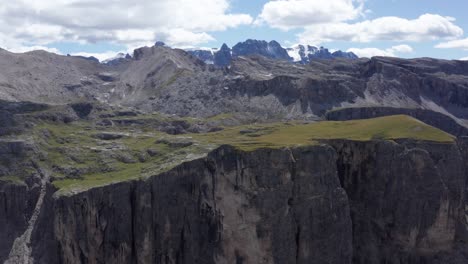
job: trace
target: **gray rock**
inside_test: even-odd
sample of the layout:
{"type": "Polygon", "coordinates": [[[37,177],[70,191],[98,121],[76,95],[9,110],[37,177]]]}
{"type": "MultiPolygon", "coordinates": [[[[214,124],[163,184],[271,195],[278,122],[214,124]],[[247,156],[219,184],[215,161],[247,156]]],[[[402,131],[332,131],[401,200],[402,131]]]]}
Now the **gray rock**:
{"type": "MultiPolygon", "coordinates": [[[[328,141],[323,145],[291,149],[262,149],[251,152],[242,152],[226,146],[211,152],[207,157],[182,164],[172,170],[148,179],[118,183],[49,199],[54,190],[49,188],[37,226],[32,235],[32,255],[35,260],[50,263],[83,263],[92,262],[133,263],[396,263],[467,263],[467,224],[464,220],[466,177],[466,150],[464,141],[458,144],[442,144],[408,141],[393,142],[387,141],[360,142],[346,141],[328,141]]],[[[19,214],[14,217],[0,215],[1,229],[13,225],[6,234],[13,236],[21,232],[20,212],[14,211],[19,214]]],[[[4,189],[6,203],[0,203],[15,206],[9,190],[4,189]]],[[[0,257],[4,258],[12,239],[3,239],[5,249],[0,257]]],[[[36,196],[23,191],[22,204],[28,195],[36,196]]]]}
{"type": "MultiPolygon", "coordinates": [[[[17,54],[5,52],[0,53],[0,99],[12,101],[30,101],[53,104],[67,104],[83,99],[93,103],[97,101],[107,104],[136,108],[144,112],[161,112],[172,115],[199,117],[209,117],[224,113],[240,113],[244,116],[256,121],[276,121],[294,119],[317,120],[329,110],[344,107],[386,107],[424,109],[442,113],[462,120],[468,119],[468,91],[468,62],[439,60],[425,58],[409,60],[394,58],[375,57],[371,59],[338,59],[330,60],[316,59],[306,65],[292,64],[286,60],[269,59],[263,56],[234,57],[229,67],[220,68],[210,67],[185,51],[164,46],[154,46],[137,49],[134,57],[119,65],[101,65],[86,60],[40,52],[17,54]],[[110,71],[115,78],[103,80],[96,75],[110,71]],[[75,87],[70,90],[63,87],[75,87]]],[[[270,43],[257,42],[262,47],[270,43]]],[[[240,45],[238,49],[241,54],[244,45],[240,45]]]]}
{"type": "Polygon", "coordinates": [[[75,103],[71,105],[72,109],[75,111],[76,115],[80,118],[87,118],[93,109],[93,105],[90,103],[75,103]]]}
{"type": "Polygon", "coordinates": [[[124,136],[123,134],[119,133],[104,132],[102,133],[98,133],[94,135],[97,139],[98,138],[102,140],[114,140],[123,138],[124,136]]]}
{"type": "Polygon", "coordinates": [[[403,141],[399,144],[386,141],[367,142],[329,141],[338,153],[337,169],[341,184],[349,197],[353,227],[353,263],[465,263],[468,259],[463,257],[449,259],[461,253],[458,247],[458,237],[461,233],[459,224],[463,221],[466,202],[464,195],[464,187],[467,181],[465,162],[457,146],[453,144],[417,143],[410,141],[403,141]]]}

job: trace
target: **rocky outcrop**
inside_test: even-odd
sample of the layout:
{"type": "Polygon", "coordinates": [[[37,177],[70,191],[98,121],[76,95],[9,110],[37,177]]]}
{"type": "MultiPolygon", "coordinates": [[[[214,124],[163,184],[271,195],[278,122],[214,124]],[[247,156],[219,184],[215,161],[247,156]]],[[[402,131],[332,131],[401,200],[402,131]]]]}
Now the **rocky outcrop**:
{"type": "Polygon", "coordinates": [[[76,114],[79,118],[87,118],[93,109],[93,105],[90,103],[73,103],[75,104],[71,104],[71,107],[76,114]]]}
{"type": "Polygon", "coordinates": [[[30,102],[12,102],[0,100],[0,136],[3,136],[15,133],[17,133],[22,130],[22,122],[20,122],[20,118],[17,117],[18,114],[26,114],[44,110],[48,109],[48,106],[44,104],[38,104],[30,102]]]}
{"type": "Polygon", "coordinates": [[[402,114],[411,116],[425,123],[440,129],[455,136],[464,136],[468,135],[468,128],[460,124],[454,119],[448,116],[438,112],[428,110],[420,109],[397,108],[389,107],[357,107],[353,108],[345,108],[333,110],[326,113],[325,118],[328,120],[341,121],[359,119],[366,119],[379,117],[393,115],[398,115],[402,114]]]}
{"type": "Polygon", "coordinates": [[[1,111],[0,109],[0,122],[2,125],[0,128],[0,136],[2,136],[10,134],[15,130],[16,124],[16,123],[13,116],[14,115],[7,111],[1,111]]]}
{"type": "Polygon", "coordinates": [[[353,263],[466,263],[468,255],[463,256],[459,249],[468,246],[465,242],[460,248],[460,236],[467,227],[464,219],[466,172],[465,161],[457,145],[446,144],[405,142],[364,142],[334,141],[329,143],[336,149],[338,155],[337,168],[342,187],[346,190],[349,198],[353,228],[353,263]]]}
{"type": "MultiPolygon", "coordinates": [[[[466,263],[467,227],[465,212],[466,162],[463,145],[407,141],[394,142],[386,141],[357,142],[349,141],[327,141],[320,145],[290,149],[261,149],[251,152],[243,152],[227,146],[217,149],[204,158],[185,163],[169,171],[145,180],[118,183],[73,194],[52,196],[54,188],[48,188],[36,227],[31,237],[32,257],[36,263],[397,263],[466,263]]],[[[8,211],[15,207],[25,208],[26,192],[21,192],[22,197],[10,196],[10,186],[1,188],[5,202],[0,207],[10,214],[0,214],[1,228],[11,227],[2,241],[1,259],[5,259],[15,237],[23,233],[32,209],[8,211]]]]}
{"type": "Polygon", "coordinates": [[[27,185],[21,185],[5,182],[0,180],[0,257],[0,263],[3,263],[8,257],[15,239],[23,234],[27,227],[28,221],[34,209],[34,202],[37,198],[38,191],[28,189],[27,185]]]}
{"type": "Polygon", "coordinates": [[[5,176],[13,176],[17,177],[19,176],[23,176],[24,165],[28,162],[26,157],[29,155],[33,155],[35,151],[33,145],[26,141],[22,140],[0,140],[0,177],[5,176]]]}
{"type": "Polygon", "coordinates": [[[233,83],[229,92],[234,97],[240,96],[255,97],[265,97],[272,95],[276,97],[282,105],[289,106],[297,104],[303,117],[307,113],[313,113],[318,115],[322,115],[329,109],[339,106],[344,100],[350,100],[356,95],[350,86],[343,83],[337,80],[307,79],[303,79],[287,76],[280,76],[265,80],[244,80],[240,79],[233,83]]]}
{"type": "Polygon", "coordinates": [[[225,44],[223,44],[219,50],[219,51],[214,54],[214,64],[220,66],[227,66],[231,63],[232,59],[232,52],[230,48],[225,44]]]}
{"type": "Polygon", "coordinates": [[[12,102],[8,101],[0,100],[0,110],[3,111],[9,112],[12,114],[21,114],[35,112],[45,110],[49,108],[49,106],[45,104],[41,104],[30,102],[12,102]]]}

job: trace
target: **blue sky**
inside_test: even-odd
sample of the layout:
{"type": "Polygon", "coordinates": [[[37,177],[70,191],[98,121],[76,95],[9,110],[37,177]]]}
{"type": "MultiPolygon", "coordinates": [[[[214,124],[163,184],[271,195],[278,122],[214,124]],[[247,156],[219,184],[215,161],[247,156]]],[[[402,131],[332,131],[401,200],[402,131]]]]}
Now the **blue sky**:
{"type": "MultiPolygon", "coordinates": [[[[387,16],[396,16],[411,19],[416,18],[423,14],[429,13],[452,17],[456,19],[455,24],[462,28],[468,36],[468,15],[466,12],[468,9],[468,1],[464,0],[369,0],[364,4],[371,12],[366,14],[366,18],[371,19],[387,16]]],[[[297,43],[296,35],[301,30],[283,31],[266,26],[258,27],[244,26],[239,28],[214,34],[217,40],[212,42],[207,46],[217,47],[224,42],[233,45],[240,40],[251,38],[256,38],[268,40],[276,40],[286,47],[291,43],[297,43]]],[[[433,57],[451,59],[456,59],[468,57],[468,50],[458,49],[437,49],[433,47],[441,41],[435,40],[412,43],[409,44],[414,48],[414,52],[398,55],[401,57],[433,57]]],[[[398,41],[377,41],[370,43],[360,43],[345,41],[334,41],[320,44],[326,47],[336,49],[346,50],[353,47],[362,48],[374,47],[381,49],[385,49],[399,43],[398,41]]],[[[268,2],[267,0],[257,0],[251,1],[236,0],[232,1],[232,12],[246,12],[254,16],[260,13],[264,4],[268,2]]]]}
{"type": "Polygon", "coordinates": [[[248,38],[276,40],[285,46],[301,43],[354,52],[361,56],[382,55],[404,57],[432,57],[450,59],[468,58],[468,19],[466,13],[468,2],[460,0],[278,0],[271,1],[265,0],[133,0],[104,1],[92,0],[37,0],[32,4],[26,0],[15,0],[0,7],[0,47],[16,52],[21,52],[36,49],[43,49],[63,54],[95,55],[102,59],[118,52],[130,52],[136,47],[153,44],[158,39],[176,47],[219,47],[223,42],[231,46],[248,38]]]}

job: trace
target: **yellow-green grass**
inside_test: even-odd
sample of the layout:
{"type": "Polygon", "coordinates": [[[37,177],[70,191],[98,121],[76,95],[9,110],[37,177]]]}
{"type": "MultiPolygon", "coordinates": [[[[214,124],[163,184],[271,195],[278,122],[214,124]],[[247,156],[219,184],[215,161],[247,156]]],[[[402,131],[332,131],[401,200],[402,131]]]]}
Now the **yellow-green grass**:
{"type": "Polygon", "coordinates": [[[25,184],[23,179],[21,177],[15,176],[2,176],[1,178],[0,176],[0,181],[16,184],[21,185],[25,184]]]}
{"type": "MultiPolygon", "coordinates": [[[[378,140],[410,139],[448,143],[454,142],[455,138],[451,135],[408,116],[402,115],[397,115],[370,119],[347,121],[326,121],[313,123],[295,122],[252,125],[233,127],[228,127],[221,131],[210,133],[175,136],[155,131],[152,133],[132,134],[123,138],[107,142],[116,144],[124,147],[123,151],[132,155],[143,153],[149,149],[156,149],[159,154],[148,159],[144,162],[126,163],[115,161],[108,161],[113,163],[113,170],[108,172],[91,172],[84,175],[79,179],[56,179],[53,184],[64,193],[83,190],[112,183],[152,176],[172,168],[185,161],[204,156],[211,150],[221,145],[230,145],[245,151],[251,151],[262,148],[277,148],[313,145],[322,140],[335,139],[343,139],[359,141],[378,140]],[[163,139],[167,141],[192,141],[193,145],[181,148],[177,147],[171,147],[157,139],[163,139]]],[[[47,128],[53,135],[48,145],[49,158],[47,162],[51,164],[66,164],[72,167],[99,167],[100,154],[93,152],[92,147],[97,145],[100,141],[92,136],[97,130],[90,129],[84,124],[77,125],[47,126],[47,128]],[[79,149],[81,162],[72,162],[57,150],[67,148],[79,149]],[[65,143],[55,141],[62,138],[66,138],[65,143]]]]}
{"type": "MultiPolygon", "coordinates": [[[[185,148],[173,147],[163,143],[158,143],[159,138],[169,141],[180,141],[191,140],[182,136],[174,136],[156,131],[149,133],[127,133],[123,138],[105,141],[93,137],[98,131],[80,123],[66,125],[48,124],[43,124],[37,127],[39,131],[47,129],[51,135],[45,143],[41,144],[43,149],[47,154],[46,160],[40,163],[44,166],[51,167],[58,166],[72,168],[89,169],[90,173],[86,173],[77,178],[68,178],[55,172],[53,184],[60,190],[59,194],[64,194],[82,191],[94,187],[103,186],[112,183],[152,176],[158,174],[184,162],[208,153],[212,148],[205,145],[194,144],[185,148]],[[122,152],[135,160],[130,163],[125,163],[115,159],[115,155],[119,155],[122,152]],[[110,164],[112,168],[109,172],[98,171],[102,163],[110,164]],[[157,151],[158,155],[153,157],[145,153],[151,148],[157,151]],[[138,161],[137,154],[146,155],[146,161],[138,161]],[[122,148],[110,151],[106,149],[110,146],[117,146],[122,148]],[[66,155],[65,150],[72,153],[66,155]],[[74,157],[73,161],[70,156],[74,157]]],[[[113,128],[102,132],[118,132],[113,128]]]]}
{"type": "MultiPolygon", "coordinates": [[[[112,183],[144,178],[156,175],[169,170],[182,163],[188,161],[205,156],[211,149],[205,149],[198,146],[193,146],[182,149],[174,150],[166,150],[158,156],[151,158],[144,162],[126,163],[116,163],[114,170],[108,172],[92,173],[86,174],[78,179],[61,179],[54,181],[54,186],[60,190],[59,194],[64,194],[82,191],[94,187],[103,186],[112,183]]],[[[162,150],[164,148],[158,148],[158,150],[162,150]]]]}
{"type": "Polygon", "coordinates": [[[264,147],[277,148],[292,146],[300,146],[313,144],[320,140],[335,139],[345,139],[358,141],[379,140],[410,139],[448,143],[454,141],[455,137],[447,133],[419,121],[411,117],[403,115],[396,115],[377,118],[347,121],[326,121],[307,124],[289,123],[281,123],[265,125],[236,127],[227,129],[223,131],[201,135],[194,136],[203,142],[232,145],[243,150],[253,150],[264,147]],[[246,133],[250,130],[252,133],[246,133]]]}
{"type": "Polygon", "coordinates": [[[220,114],[207,118],[208,121],[218,121],[227,119],[235,117],[233,113],[223,113],[221,114],[220,114]]]}

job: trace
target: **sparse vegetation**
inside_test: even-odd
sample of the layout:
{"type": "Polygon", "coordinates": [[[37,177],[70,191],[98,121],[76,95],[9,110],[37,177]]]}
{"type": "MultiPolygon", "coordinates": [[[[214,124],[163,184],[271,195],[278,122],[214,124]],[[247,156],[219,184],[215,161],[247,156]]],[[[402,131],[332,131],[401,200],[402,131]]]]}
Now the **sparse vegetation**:
{"type": "Polygon", "coordinates": [[[234,116],[234,114],[232,113],[224,113],[220,114],[207,118],[208,121],[218,121],[226,119],[233,118],[234,116]]]}
{"type": "Polygon", "coordinates": [[[2,176],[4,177],[0,177],[0,181],[12,183],[20,185],[24,184],[24,179],[22,177],[14,176],[2,176]]]}
{"type": "Polygon", "coordinates": [[[333,139],[366,140],[388,140],[404,138],[442,142],[453,142],[455,137],[407,116],[400,115],[372,119],[349,121],[328,121],[312,123],[296,122],[246,125],[226,128],[219,132],[180,135],[171,135],[158,131],[146,129],[141,130],[134,126],[108,127],[104,129],[95,127],[91,122],[83,121],[66,124],[58,124],[47,122],[42,122],[34,128],[34,139],[44,154],[39,161],[40,165],[50,169],[53,173],[53,184],[64,194],[116,182],[148,177],[158,174],[186,161],[201,157],[218,146],[228,144],[245,151],[251,151],[261,148],[279,148],[317,144],[321,140],[333,139]],[[107,140],[102,140],[95,137],[96,133],[117,133],[125,133],[124,137],[107,140]]]}

